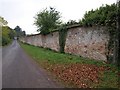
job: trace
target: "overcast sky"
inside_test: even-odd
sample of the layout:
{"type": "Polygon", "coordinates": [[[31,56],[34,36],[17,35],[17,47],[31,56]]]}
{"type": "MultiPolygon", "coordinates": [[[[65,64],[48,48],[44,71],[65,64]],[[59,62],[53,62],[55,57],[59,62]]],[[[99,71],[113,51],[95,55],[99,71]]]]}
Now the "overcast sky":
{"type": "Polygon", "coordinates": [[[47,8],[51,6],[51,7],[55,7],[57,11],[59,11],[61,14],[62,18],[61,18],[63,22],[67,22],[69,20],[75,20],[77,21],[82,18],[85,12],[91,10],[91,9],[95,9],[99,7],[103,4],[109,4],[116,3],[116,0],[0,0],[0,16],[4,17],[8,22],[8,26],[9,26],[14,29],[17,25],[21,27],[23,31],[24,30],[25,30],[27,34],[32,34],[37,33],[36,31],[37,29],[35,25],[33,25],[34,21],[34,18],[37,12],[40,12],[38,11],[42,10],[47,7],[47,8]]]}

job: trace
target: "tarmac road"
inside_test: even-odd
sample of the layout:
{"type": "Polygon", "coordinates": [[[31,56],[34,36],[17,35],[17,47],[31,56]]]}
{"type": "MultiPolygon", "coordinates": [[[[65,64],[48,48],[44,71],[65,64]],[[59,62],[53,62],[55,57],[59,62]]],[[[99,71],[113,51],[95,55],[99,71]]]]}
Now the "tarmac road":
{"type": "Polygon", "coordinates": [[[12,44],[8,46],[3,48],[2,51],[2,88],[62,88],[63,86],[57,82],[52,78],[50,77],[46,71],[38,66],[24,51],[20,46],[18,42],[17,41],[16,39],[12,44]]]}

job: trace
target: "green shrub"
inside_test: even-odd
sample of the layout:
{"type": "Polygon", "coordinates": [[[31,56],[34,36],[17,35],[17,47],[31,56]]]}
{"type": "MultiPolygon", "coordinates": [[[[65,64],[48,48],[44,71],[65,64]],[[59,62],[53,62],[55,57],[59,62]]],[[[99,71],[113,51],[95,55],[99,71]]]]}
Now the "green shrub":
{"type": "Polygon", "coordinates": [[[9,44],[11,40],[10,39],[6,37],[2,37],[2,46],[4,46],[8,44],[8,42],[9,44]]]}

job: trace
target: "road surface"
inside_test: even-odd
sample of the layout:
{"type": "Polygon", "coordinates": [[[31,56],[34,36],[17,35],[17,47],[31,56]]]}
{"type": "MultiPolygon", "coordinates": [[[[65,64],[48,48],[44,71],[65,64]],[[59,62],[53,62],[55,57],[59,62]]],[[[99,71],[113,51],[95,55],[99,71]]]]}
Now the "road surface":
{"type": "Polygon", "coordinates": [[[18,42],[15,39],[12,44],[7,47],[3,48],[2,55],[2,88],[60,88],[63,86],[59,84],[52,78],[51,80],[50,74],[49,76],[46,71],[38,66],[24,51],[20,46],[18,42]]]}

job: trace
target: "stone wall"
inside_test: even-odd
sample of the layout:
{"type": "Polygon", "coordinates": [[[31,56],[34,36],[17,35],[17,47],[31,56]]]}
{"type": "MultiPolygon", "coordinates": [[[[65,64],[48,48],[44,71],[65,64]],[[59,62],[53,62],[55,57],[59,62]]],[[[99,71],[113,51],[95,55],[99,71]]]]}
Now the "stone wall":
{"type": "MultiPolygon", "coordinates": [[[[106,31],[105,27],[87,27],[89,28],[81,27],[72,27],[70,28],[69,28],[67,33],[65,45],[65,50],[64,48],[65,53],[68,53],[78,55],[83,57],[87,57],[92,59],[101,60],[106,60],[106,48],[108,43],[109,37],[108,33],[106,31]]],[[[24,38],[21,38],[21,41],[24,42],[25,42],[29,44],[42,47],[47,48],[49,48],[56,51],[59,51],[60,47],[59,42],[59,32],[57,31],[52,33],[51,33],[47,35],[42,35],[40,34],[28,36],[24,38]]]]}
{"type": "Polygon", "coordinates": [[[68,30],[67,35],[65,47],[65,52],[68,53],[69,53],[82,56],[82,57],[86,57],[99,60],[106,60],[106,46],[108,42],[109,36],[107,33],[106,31],[105,33],[105,29],[103,26],[102,28],[94,27],[88,28],[79,27],[75,28],[72,28],[68,30]]]}
{"type": "Polygon", "coordinates": [[[43,43],[42,41],[43,45],[41,45],[45,48],[49,48],[56,51],[59,51],[60,46],[59,45],[59,33],[58,32],[54,32],[52,33],[47,35],[43,35],[42,38],[43,43]]]}
{"type": "Polygon", "coordinates": [[[31,45],[38,46],[40,47],[49,48],[56,51],[59,51],[59,47],[60,49],[59,44],[59,33],[58,32],[55,32],[51,33],[47,35],[43,35],[39,34],[26,36],[27,37],[23,37],[19,40],[25,43],[27,43],[31,45]]]}

